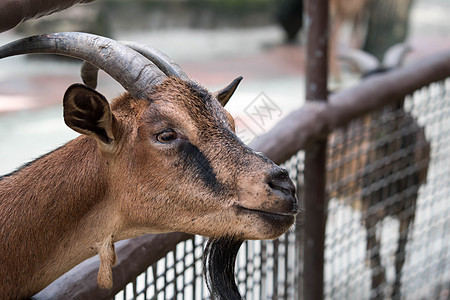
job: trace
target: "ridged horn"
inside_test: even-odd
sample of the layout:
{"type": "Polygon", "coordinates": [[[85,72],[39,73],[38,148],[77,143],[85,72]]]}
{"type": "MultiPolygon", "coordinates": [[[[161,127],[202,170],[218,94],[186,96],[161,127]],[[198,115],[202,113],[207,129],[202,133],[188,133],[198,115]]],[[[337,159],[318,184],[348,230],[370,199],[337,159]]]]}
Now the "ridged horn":
{"type": "MultiPolygon", "coordinates": [[[[189,78],[180,67],[180,66],[173,61],[170,57],[159,50],[144,44],[136,42],[120,41],[120,43],[138,52],[148,59],[158,67],[165,75],[170,76],[177,77],[181,78],[185,80],[189,80],[189,78]]],[[[92,88],[96,88],[97,84],[98,68],[86,61],[82,63],[81,72],[81,76],[84,83],[88,86],[92,88]]]]}
{"type": "Polygon", "coordinates": [[[401,43],[393,46],[389,48],[386,52],[384,56],[383,62],[383,66],[388,69],[394,69],[399,67],[403,64],[407,54],[411,51],[412,51],[412,49],[411,45],[405,43],[401,43]]]}
{"type": "Polygon", "coordinates": [[[356,68],[359,73],[365,75],[370,73],[380,68],[380,63],[376,57],[370,54],[358,49],[347,49],[339,54],[339,59],[345,61],[349,63],[356,68]]]}
{"type": "Polygon", "coordinates": [[[103,70],[118,82],[133,96],[139,98],[145,97],[148,91],[151,87],[160,83],[166,78],[165,74],[143,56],[137,52],[111,39],[86,33],[68,32],[58,33],[38,35],[18,40],[8,44],[0,48],[0,58],[22,54],[35,53],[47,53],[63,55],[81,59],[103,70]]]}
{"type": "Polygon", "coordinates": [[[185,80],[189,80],[189,78],[177,63],[174,62],[173,59],[158,49],[154,48],[142,43],[129,41],[121,41],[119,42],[129,47],[138,52],[147,58],[151,61],[161,70],[168,76],[172,76],[181,78],[185,80]]]}

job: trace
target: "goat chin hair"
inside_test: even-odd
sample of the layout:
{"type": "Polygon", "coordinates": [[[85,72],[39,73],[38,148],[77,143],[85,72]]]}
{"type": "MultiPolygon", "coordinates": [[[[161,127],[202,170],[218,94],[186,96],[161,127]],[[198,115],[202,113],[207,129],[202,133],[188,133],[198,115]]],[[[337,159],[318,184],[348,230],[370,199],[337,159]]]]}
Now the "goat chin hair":
{"type": "Polygon", "coordinates": [[[243,242],[242,240],[238,240],[231,237],[223,237],[218,239],[210,238],[207,242],[203,256],[203,268],[207,286],[213,300],[240,300],[242,299],[235,281],[235,264],[238,252],[243,242]]]}

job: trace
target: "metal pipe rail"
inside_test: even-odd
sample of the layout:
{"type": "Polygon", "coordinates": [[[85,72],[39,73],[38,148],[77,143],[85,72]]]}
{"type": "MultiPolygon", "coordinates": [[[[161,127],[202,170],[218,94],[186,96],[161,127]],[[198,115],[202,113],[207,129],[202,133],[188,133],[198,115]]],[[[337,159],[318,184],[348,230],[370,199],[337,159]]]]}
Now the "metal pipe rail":
{"type": "Polygon", "coordinates": [[[356,118],[385,105],[394,102],[411,93],[433,82],[440,81],[450,76],[450,50],[421,60],[415,63],[387,72],[371,76],[356,86],[329,96],[328,102],[313,102],[307,103],[297,110],[291,113],[278,123],[269,131],[254,142],[251,146],[259,151],[263,152],[277,164],[283,163],[301,149],[305,148],[312,140],[326,135],[334,129],[341,127],[356,118]]]}
{"type": "MultiPolygon", "coordinates": [[[[265,153],[270,158],[278,164],[282,163],[316,139],[325,137],[334,129],[344,125],[354,119],[389,103],[394,102],[433,82],[440,81],[450,76],[450,50],[395,70],[370,77],[357,86],[340,92],[330,96],[328,102],[310,102],[290,114],[280,122],[271,130],[251,144],[252,148],[265,153]]],[[[174,248],[180,242],[188,239],[193,236],[183,233],[168,233],[170,234],[147,235],[137,238],[120,242],[116,245],[118,264],[113,268],[114,284],[112,290],[103,290],[98,287],[96,279],[99,263],[98,257],[90,258],[59,278],[42,291],[31,298],[34,299],[110,299],[136,277],[174,248]]]]}

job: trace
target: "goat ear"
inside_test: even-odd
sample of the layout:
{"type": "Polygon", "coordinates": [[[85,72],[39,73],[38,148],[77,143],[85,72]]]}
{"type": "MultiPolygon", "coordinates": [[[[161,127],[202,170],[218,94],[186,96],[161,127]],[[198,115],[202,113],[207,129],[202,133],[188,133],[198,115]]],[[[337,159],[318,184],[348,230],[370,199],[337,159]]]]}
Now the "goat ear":
{"type": "Polygon", "coordinates": [[[239,84],[243,78],[242,76],[239,76],[230,83],[229,85],[222,89],[214,93],[214,97],[215,95],[217,99],[222,105],[223,106],[225,106],[235,91],[239,84]]]}
{"type": "Polygon", "coordinates": [[[92,136],[102,143],[105,144],[109,144],[114,140],[113,127],[114,117],[111,111],[110,106],[105,97],[93,89],[81,84],[75,84],[70,86],[65,93],[63,101],[64,113],[64,120],[67,125],[68,126],[75,131],[85,135],[92,136]]]}

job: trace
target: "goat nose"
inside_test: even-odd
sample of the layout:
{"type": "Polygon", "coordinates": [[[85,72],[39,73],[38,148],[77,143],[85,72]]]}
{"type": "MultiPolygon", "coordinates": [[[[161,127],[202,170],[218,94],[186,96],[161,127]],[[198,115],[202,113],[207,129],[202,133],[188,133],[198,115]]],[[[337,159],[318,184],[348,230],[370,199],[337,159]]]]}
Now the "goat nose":
{"type": "Polygon", "coordinates": [[[268,179],[268,184],[271,189],[283,199],[287,202],[284,202],[291,208],[292,212],[297,213],[298,209],[295,187],[293,183],[289,177],[288,172],[284,169],[280,168],[270,172],[268,179]]]}

